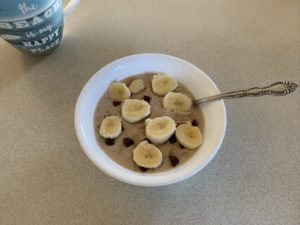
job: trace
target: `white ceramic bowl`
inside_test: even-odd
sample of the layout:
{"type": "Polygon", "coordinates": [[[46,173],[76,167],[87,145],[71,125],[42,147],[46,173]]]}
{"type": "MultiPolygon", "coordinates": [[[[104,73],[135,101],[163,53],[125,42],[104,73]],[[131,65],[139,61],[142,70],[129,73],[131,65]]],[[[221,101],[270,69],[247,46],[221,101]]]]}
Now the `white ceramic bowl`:
{"type": "Polygon", "coordinates": [[[138,54],[119,59],[107,65],[97,72],[86,84],[81,92],[76,105],[75,114],[75,126],[78,139],[84,151],[89,158],[96,166],[109,175],[124,182],[136,185],[145,186],[160,186],[175,183],[183,180],[193,175],[205,167],[211,161],[218,151],[223,140],[226,128],[226,112],[223,100],[207,103],[202,106],[204,116],[205,124],[203,135],[203,143],[192,158],[182,165],[165,172],[150,174],[131,171],[119,165],[109,158],[101,148],[97,142],[93,124],[94,114],[98,101],[108,88],[111,82],[115,80],[121,80],[129,76],[147,72],[162,72],[170,75],[183,84],[191,91],[196,98],[200,98],[219,93],[218,89],[214,83],[205,73],[195,66],[181,59],[167,55],[157,54],[138,54]]]}

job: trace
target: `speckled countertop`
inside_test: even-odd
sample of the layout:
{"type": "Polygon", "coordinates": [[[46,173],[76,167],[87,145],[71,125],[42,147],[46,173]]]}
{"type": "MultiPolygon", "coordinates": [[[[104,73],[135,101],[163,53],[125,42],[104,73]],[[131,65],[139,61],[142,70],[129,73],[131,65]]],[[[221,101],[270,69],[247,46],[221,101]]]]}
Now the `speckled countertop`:
{"type": "Polygon", "coordinates": [[[73,225],[181,225],[224,225],[299,225],[300,218],[300,91],[285,97],[269,97],[227,100],[228,125],[224,142],[215,159],[202,171],[186,181],[165,187],[149,188],[137,187],[120,182],[106,175],[95,167],[84,154],[76,138],[73,122],[73,114],[77,97],[86,81],[101,67],[117,58],[137,53],[156,52],[173,55],[187,60],[204,70],[216,83],[222,92],[282,80],[293,80],[300,84],[300,2],[296,0],[255,0],[251,1],[225,0],[210,1],[200,0],[179,1],[171,0],[102,0],[82,0],[79,7],[66,23],[64,41],[61,47],[48,57],[36,58],[25,56],[4,42],[0,40],[0,225],[48,225],[52,224],[73,225]]]}

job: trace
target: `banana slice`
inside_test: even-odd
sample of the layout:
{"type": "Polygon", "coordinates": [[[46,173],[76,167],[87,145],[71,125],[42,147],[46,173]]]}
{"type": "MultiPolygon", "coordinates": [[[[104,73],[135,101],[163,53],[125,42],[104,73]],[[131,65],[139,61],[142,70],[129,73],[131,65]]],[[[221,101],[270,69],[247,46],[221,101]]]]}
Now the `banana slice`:
{"type": "Polygon", "coordinates": [[[154,75],[151,81],[152,85],[152,89],[154,93],[160,96],[163,96],[169,92],[175,90],[178,85],[177,81],[171,77],[165,74],[157,74],[159,75],[154,75]]]}
{"type": "Polygon", "coordinates": [[[150,114],[150,107],[149,103],[143,100],[135,99],[129,99],[125,100],[121,110],[122,116],[126,121],[131,123],[135,123],[140,121],[146,117],[150,114]]]}
{"type": "Polygon", "coordinates": [[[119,101],[119,102],[123,101],[131,96],[131,92],[130,91],[126,85],[127,84],[119,82],[115,82],[111,84],[108,90],[108,94],[110,99],[114,101],[119,101]]]}
{"type": "Polygon", "coordinates": [[[122,128],[121,118],[118,116],[107,116],[102,122],[99,131],[100,135],[105,138],[110,138],[112,139],[117,137],[121,134],[122,128]]]}
{"type": "Polygon", "coordinates": [[[136,79],[132,81],[129,86],[129,90],[130,90],[132,94],[136,94],[144,90],[145,88],[144,80],[140,79],[136,79]]]}
{"type": "Polygon", "coordinates": [[[177,112],[177,111],[182,112],[186,112],[190,110],[192,104],[192,100],[187,96],[181,93],[169,92],[170,93],[166,94],[163,100],[163,104],[164,108],[177,112]]]}
{"type": "Polygon", "coordinates": [[[155,146],[151,144],[146,141],[144,141],[139,144],[136,147],[133,151],[133,159],[136,163],[139,166],[147,168],[156,168],[160,166],[162,162],[163,158],[161,151],[155,146]]]}
{"type": "Polygon", "coordinates": [[[146,122],[146,128],[145,132],[148,139],[149,138],[153,143],[160,144],[168,140],[176,130],[176,124],[172,118],[168,116],[164,116],[160,117],[157,117],[153,119],[147,119],[146,122]]]}
{"type": "Polygon", "coordinates": [[[186,123],[179,125],[176,130],[175,134],[178,141],[181,144],[185,147],[189,149],[195,149],[201,145],[203,140],[203,138],[201,132],[199,128],[195,126],[192,126],[191,122],[186,122],[186,123]]]}

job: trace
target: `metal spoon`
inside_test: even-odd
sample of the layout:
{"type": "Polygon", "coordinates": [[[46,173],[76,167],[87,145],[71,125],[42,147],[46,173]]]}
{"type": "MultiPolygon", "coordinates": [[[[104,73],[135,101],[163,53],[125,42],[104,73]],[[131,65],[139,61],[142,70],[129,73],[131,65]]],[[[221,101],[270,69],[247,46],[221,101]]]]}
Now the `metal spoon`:
{"type": "Polygon", "coordinates": [[[201,104],[206,102],[211,101],[227,98],[240,98],[248,96],[249,97],[256,97],[266,95],[283,96],[292,93],[298,86],[296,83],[288,81],[280,81],[270,85],[261,87],[254,87],[249,89],[239,90],[223,93],[203,98],[195,100],[193,103],[195,105],[201,104]]]}

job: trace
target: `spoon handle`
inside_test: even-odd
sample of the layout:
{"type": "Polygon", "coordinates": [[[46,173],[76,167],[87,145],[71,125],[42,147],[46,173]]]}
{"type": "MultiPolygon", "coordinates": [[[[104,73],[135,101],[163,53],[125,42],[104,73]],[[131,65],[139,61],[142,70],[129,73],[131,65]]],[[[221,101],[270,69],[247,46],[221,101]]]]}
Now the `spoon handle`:
{"type": "Polygon", "coordinates": [[[288,81],[279,81],[267,86],[259,87],[254,87],[249,89],[239,90],[223,93],[216,95],[203,98],[195,100],[194,104],[197,105],[205,102],[222,99],[229,98],[240,98],[248,96],[249,97],[256,97],[266,95],[283,96],[288,94],[292,92],[296,89],[298,85],[295,83],[288,81]]]}

